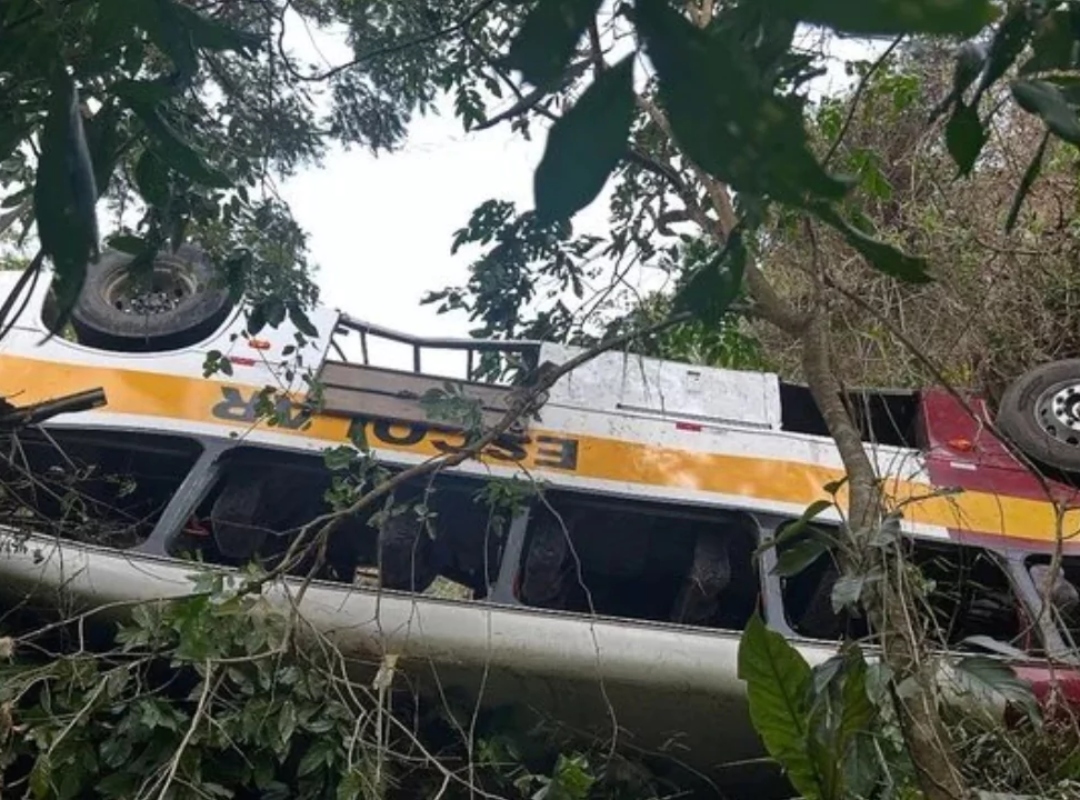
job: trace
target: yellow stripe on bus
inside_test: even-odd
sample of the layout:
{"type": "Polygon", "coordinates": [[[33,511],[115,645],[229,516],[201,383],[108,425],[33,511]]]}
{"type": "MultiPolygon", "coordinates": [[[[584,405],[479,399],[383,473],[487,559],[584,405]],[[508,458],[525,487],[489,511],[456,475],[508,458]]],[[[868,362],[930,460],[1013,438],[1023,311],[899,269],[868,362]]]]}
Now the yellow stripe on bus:
{"type": "MultiPolygon", "coordinates": [[[[530,429],[530,442],[521,446],[520,465],[543,472],[568,472],[586,478],[640,485],[741,496],[803,507],[825,495],[823,486],[842,477],[842,470],[793,461],[690,451],[615,439],[530,429]]],[[[235,398],[249,398],[262,387],[127,369],[62,363],[0,354],[0,394],[19,406],[97,387],[105,389],[108,403],[101,413],[140,415],[159,419],[251,427],[251,423],[214,413],[229,393],[235,398]]],[[[913,522],[1002,537],[1010,540],[1049,543],[1056,537],[1054,506],[1049,502],[969,491],[946,497],[932,495],[931,485],[887,478],[886,491],[895,502],[924,498],[905,505],[905,518],[913,522]]],[[[460,437],[436,431],[419,431],[384,421],[367,424],[368,440],[378,449],[432,456],[460,444],[460,437]],[[383,435],[371,437],[375,425],[383,435]]],[[[332,443],[348,442],[350,420],[316,415],[304,430],[274,427],[272,431],[332,443]]],[[[1079,509],[1066,515],[1062,529],[1068,537],[1080,528],[1079,509]]],[[[514,461],[496,448],[484,460],[491,463],[514,461]]]]}

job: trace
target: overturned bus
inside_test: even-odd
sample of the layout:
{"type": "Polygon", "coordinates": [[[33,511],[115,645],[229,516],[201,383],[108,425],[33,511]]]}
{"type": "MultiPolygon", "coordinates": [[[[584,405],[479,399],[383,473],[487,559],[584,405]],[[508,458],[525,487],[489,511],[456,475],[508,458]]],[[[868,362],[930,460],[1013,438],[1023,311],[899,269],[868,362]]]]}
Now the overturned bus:
{"type": "MultiPolygon", "coordinates": [[[[539,411],[474,459],[403,485],[393,498],[404,514],[369,508],[336,528],[324,568],[300,600],[305,618],[373,672],[389,655],[408,680],[399,689],[422,694],[457,688],[486,707],[523,706],[604,738],[614,722],[638,751],[670,757],[722,784],[763,752],[751,724],[736,666],[740,633],[755,609],[814,664],[835,655],[838,641],[864,623],[836,615],[829,600],[838,569],[826,556],[789,578],[777,575],[775,539],[844,475],[839,455],[806,388],[770,374],[720,370],[608,351],[568,373],[551,386],[539,411]]],[[[100,386],[108,404],[10,433],[2,479],[15,499],[0,521],[0,593],[16,600],[92,608],[189,594],[199,570],[234,570],[255,559],[271,564],[310,520],[326,514],[341,477],[324,452],[362,440],[391,473],[461,449],[467,438],[460,426],[433,418],[423,398],[449,381],[488,424],[504,415],[515,388],[489,369],[493,363],[562,364],[580,351],[553,343],[423,339],[367,324],[323,306],[309,315],[318,335],[298,337],[292,321],[248,336],[241,310],[210,282],[210,269],[196,252],[183,249],[157,264],[156,303],[125,301],[122,258],[113,253],[92,269],[74,320],[74,337],[51,336],[47,281],[30,286],[14,326],[0,342],[0,396],[21,406],[100,386]],[[265,421],[258,405],[267,385],[296,391],[296,356],[316,370],[318,403],[305,405],[301,390],[265,421]],[[229,365],[206,377],[207,358],[229,365]]],[[[965,404],[943,390],[854,392],[851,405],[887,494],[903,511],[901,526],[912,559],[937,585],[931,597],[939,645],[1000,655],[1041,693],[1055,683],[1076,697],[1080,676],[1072,670],[1077,608],[1067,603],[1040,614],[1042,593],[1033,577],[1061,547],[1065,586],[1080,582],[1077,495],[1067,477],[1080,469],[1080,363],[1062,362],[1034,369],[1010,390],[995,420],[1032,459],[1055,470],[1053,478],[1039,477],[986,429],[990,411],[977,397],[965,404]]],[[[818,527],[838,527],[842,519],[834,506],[814,519],[818,527]]],[[[0,295],[10,292],[18,276],[0,274],[0,295]]],[[[307,563],[287,580],[300,582],[307,563]]]]}

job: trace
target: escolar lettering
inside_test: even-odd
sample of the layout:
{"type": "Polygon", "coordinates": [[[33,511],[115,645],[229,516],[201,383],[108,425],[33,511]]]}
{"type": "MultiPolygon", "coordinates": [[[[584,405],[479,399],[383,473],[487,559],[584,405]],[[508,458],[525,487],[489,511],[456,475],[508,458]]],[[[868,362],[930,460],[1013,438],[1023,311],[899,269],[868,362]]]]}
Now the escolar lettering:
{"type": "MultiPolygon", "coordinates": [[[[514,463],[527,462],[531,453],[535,466],[563,469],[572,471],[577,469],[578,457],[578,442],[573,439],[545,435],[537,438],[535,448],[530,438],[503,434],[483,451],[483,456],[499,461],[514,463]]],[[[386,445],[401,447],[414,447],[425,441],[440,453],[451,454],[459,452],[465,448],[465,438],[462,434],[437,430],[421,425],[378,419],[370,422],[370,430],[374,439],[386,445]]]]}
{"type": "MultiPolygon", "coordinates": [[[[485,457],[505,463],[526,463],[530,461],[537,467],[574,471],[578,468],[579,447],[576,439],[541,434],[534,440],[530,437],[504,433],[482,451],[485,457]]],[[[375,441],[392,447],[414,448],[426,442],[441,454],[459,453],[466,445],[464,434],[433,429],[424,425],[381,418],[372,420],[354,419],[350,428],[351,434],[358,431],[369,432],[375,441]]],[[[222,399],[212,407],[211,412],[215,418],[231,422],[254,423],[258,421],[259,392],[242,393],[239,388],[224,385],[221,389],[222,399]]],[[[290,430],[300,430],[310,418],[302,407],[282,398],[277,405],[278,424],[290,430]]]]}

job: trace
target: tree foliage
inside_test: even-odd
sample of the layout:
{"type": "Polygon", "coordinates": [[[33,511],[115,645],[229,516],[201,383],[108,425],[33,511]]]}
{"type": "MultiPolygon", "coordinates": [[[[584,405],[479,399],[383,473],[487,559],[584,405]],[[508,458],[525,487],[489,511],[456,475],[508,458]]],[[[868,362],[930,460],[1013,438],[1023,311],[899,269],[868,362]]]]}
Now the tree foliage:
{"type": "MultiPolygon", "coordinates": [[[[1002,282],[967,250],[975,239],[957,220],[960,193],[994,186],[996,203],[964,210],[979,232],[1001,231],[1006,238],[1005,271],[1014,273],[1024,236],[1041,242],[1058,202],[1061,256],[1028,300],[1058,303],[1050,327],[1072,319],[1056,287],[1073,287],[1066,271],[1075,201],[1070,175],[1079,138],[1076,5],[1062,0],[1019,0],[1002,8],[988,0],[632,1],[606,12],[597,0],[532,0],[527,3],[317,0],[189,3],[178,0],[11,1],[0,7],[0,180],[5,207],[30,211],[43,257],[55,267],[60,305],[70,307],[100,246],[99,198],[121,212],[135,203],[140,220],[110,240],[145,265],[158,249],[192,237],[208,246],[228,279],[254,298],[253,327],[297,314],[316,297],[306,265],[304,235],[274,193],[274,181],[317,163],[330,144],[391,150],[404,139],[409,121],[447,92],[466,131],[505,123],[527,136],[537,123],[548,127],[531,210],[493,199],[476,210],[452,245],[481,247],[466,285],[435,291],[426,300],[470,315],[480,335],[556,338],[589,344],[608,332],[681,310],[691,324],[649,341],[654,353],[753,367],[767,357],[802,371],[838,445],[851,488],[843,554],[848,603],[876,624],[910,618],[882,646],[884,702],[873,706],[866,691],[870,670],[855,645],[817,672],[755,621],[746,632],[740,662],[753,714],[767,748],[807,797],[890,796],[915,784],[930,798],[957,797],[980,778],[958,761],[925,654],[917,581],[890,583],[884,575],[911,575],[898,548],[879,546],[892,512],[882,507],[870,461],[838,396],[860,346],[919,297],[941,314],[960,287],[982,287],[989,297],[1002,282]],[[811,100],[822,55],[799,44],[809,27],[834,35],[893,35],[956,47],[945,73],[918,72],[918,55],[856,65],[858,88],[846,97],[811,100]],[[283,45],[289,19],[344,29],[355,58],[326,68],[298,63],[283,45]],[[895,737],[905,778],[862,768],[864,734],[878,724],[895,737]],[[611,232],[606,238],[575,235],[571,220],[610,187],[611,232]],[[643,266],[664,280],[644,299],[620,290],[629,271],[643,266]]],[[[384,795],[379,773],[345,728],[361,717],[351,698],[332,696],[323,721],[310,709],[339,683],[312,684],[320,670],[271,671],[244,624],[230,630],[235,601],[178,604],[124,633],[119,664],[62,659],[6,682],[6,721],[17,710],[24,737],[15,751],[35,796],[74,796],[109,768],[117,795],[140,791],[146,775],[213,794],[221,786],[277,790],[276,780],[303,796],[384,795]],[[166,651],[190,686],[168,704],[142,693],[143,646],[166,651]],[[311,739],[328,720],[336,734],[328,746],[311,739]],[[225,756],[239,749],[251,758],[243,767],[225,756]],[[96,730],[115,732],[118,745],[104,742],[96,730]]],[[[488,776],[494,786],[532,797],[591,797],[605,785],[584,753],[567,753],[540,768],[510,769],[488,776]]],[[[969,683],[990,684],[1026,703],[1009,674],[967,661],[969,683]]],[[[816,546],[783,569],[792,574],[826,549],[816,546]]],[[[1004,334],[987,325],[979,345],[1004,334]]],[[[506,759],[506,742],[485,752],[506,759]]]]}

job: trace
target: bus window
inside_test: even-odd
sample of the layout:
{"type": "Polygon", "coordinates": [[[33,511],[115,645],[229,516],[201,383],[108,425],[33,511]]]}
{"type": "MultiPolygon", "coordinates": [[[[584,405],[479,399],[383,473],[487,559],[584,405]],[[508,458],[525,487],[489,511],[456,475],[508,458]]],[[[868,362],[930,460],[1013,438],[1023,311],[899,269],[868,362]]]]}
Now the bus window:
{"type": "Polygon", "coordinates": [[[153,434],[59,428],[44,430],[27,430],[1,439],[4,455],[0,462],[0,524],[14,529],[59,536],[122,549],[140,545],[152,531],[163,510],[197,460],[202,448],[193,440],[153,434]]]}
{"type": "Polygon", "coordinates": [[[1080,647],[1080,559],[1073,557],[1064,558],[1058,570],[1051,572],[1049,555],[1041,555],[1029,558],[1026,563],[1029,574],[1040,598],[1048,595],[1055,618],[1055,622],[1061,631],[1067,645],[1074,649],[1080,647]]]}
{"type": "Polygon", "coordinates": [[[677,508],[590,499],[567,494],[551,493],[533,506],[520,569],[518,596],[524,605],[631,619],[669,622],[742,631],[758,602],[759,586],[752,554],[757,542],[757,525],[746,515],[723,511],[693,511],[677,508]]]}
{"type": "MultiPolygon", "coordinates": [[[[919,571],[929,616],[927,637],[939,646],[958,647],[969,637],[988,637],[1029,651],[1038,646],[1038,638],[1027,621],[1023,605],[1019,600],[1004,569],[992,554],[982,549],[921,540],[909,544],[907,556],[909,563],[919,571]]],[[[830,554],[822,556],[796,575],[781,580],[783,603],[788,624],[799,634],[814,639],[837,640],[843,637],[860,638],[868,635],[870,627],[866,618],[846,612],[834,613],[831,600],[832,591],[841,570],[830,554]]],[[[800,536],[781,544],[780,552],[797,545],[800,536]]],[[[834,536],[840,535],[838,529],[829,526],[828,532],[834,536]]]]}
{"type": "MultiPolygon", "coordinates": [[[[861,638],[867,635],[868,627],[864,618],[844,611],[836,615],[832,605],[832,590],[841,572],[831,553],[826,552],[793,575],[780,578],[781,590],[785,619],[795,632],[810,639],[837,640],[844,638],[861,638]]],[[[818,529],[834,538],[840,535],[839,528],[817,524],[813,528],[788,538],[776,547],[778,558],[798,546],[818,529]]],[[[793,522],[777,529],[777,538],[781,537],[793,522]]]]}
{"type": "MultiPolygon", "coordinates": [[[[301,548],[288,572],[304,576],[317,565],[316,576],[324,579],[459,598],[483,598],[498,572],[499,545],[503,531],[492,523],[491,512],[478,497],[482,482],[442,474],[429,483],[406,484],[396,491],[390,513],[382,502],[342,521],[330,536],[322,562],[318,566],[314,548],[301,548]]],[[[238,566],[255,561],[268,568],[279,565],[300,532],[316,533],[334,511],[330,501],[343,474],[328,469],[322,456],[244,447],[228,452],[222,464],[221,476],[199,506],[178,548],[206,560],[238,566]]]]}
{"type": "Polygon", "coordinates": [[[927,598],[932,618],[930,638],[942,645],[957,646],[970,636],[988,637],[1031,652],[1039,640],[1004,568],[993,554],[981,548],[917,540],[912,548],[910,559],[919,569],[926,583],[927,598]]]}

